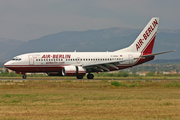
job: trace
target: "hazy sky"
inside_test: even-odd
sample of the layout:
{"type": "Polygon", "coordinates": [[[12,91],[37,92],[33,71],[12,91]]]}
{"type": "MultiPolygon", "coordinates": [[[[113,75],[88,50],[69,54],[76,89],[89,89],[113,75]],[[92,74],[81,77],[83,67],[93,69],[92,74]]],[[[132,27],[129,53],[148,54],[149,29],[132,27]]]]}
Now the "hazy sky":
{"type": "Polygon", "coordinates": [[[38,38],[47,35],[64,31],[82,31],[91,29],[95,30],[113,27],[119,27],[140,28],[144,28],[151,18],[155,16],[160,17],[160,23],[159,28],[180,29],[180,0],[0,0],[0,38],[8,38],[21,40],[25,41],[38,38]]]}

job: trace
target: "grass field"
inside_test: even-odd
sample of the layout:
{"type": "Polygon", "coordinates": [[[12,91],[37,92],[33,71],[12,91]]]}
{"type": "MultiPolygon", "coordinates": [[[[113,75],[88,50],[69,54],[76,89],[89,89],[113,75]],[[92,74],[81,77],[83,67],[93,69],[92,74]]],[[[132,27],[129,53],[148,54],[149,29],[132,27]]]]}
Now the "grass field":
{"type": "Polygon", "coordinates": [[[66,80],[62,81],[58,80],[40,80],[38,81],[34,80],[16,81],[8,80],[10,81],[0,81],[0,119],[11,120],[25,120],[32,119],[47,120],[51,119],[74,120],[82,120],[86,119],[91,120],[117,120],[122,119],[127,120],[135,119],[140,120],[144,119],[171,120],[176,120],[180,119],[180,81],[176,80],[127,80],[119,81],[121,84],[118,86],[111,85],[112,81],[110,80],[66,80]]]}

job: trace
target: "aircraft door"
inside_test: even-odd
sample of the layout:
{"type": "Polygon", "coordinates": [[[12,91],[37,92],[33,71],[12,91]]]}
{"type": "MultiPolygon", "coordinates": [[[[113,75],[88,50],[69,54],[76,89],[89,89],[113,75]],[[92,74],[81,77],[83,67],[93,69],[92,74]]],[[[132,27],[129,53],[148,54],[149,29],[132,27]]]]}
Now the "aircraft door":
{"type": "Polygon", "coordinates": [[[132,54],[127,55],[129,56],[129,59],[132,59],[132,60],[130,60],[129,60],[129,64],[132,64],[133,63],[133,56],[132,54]]]}
{"type": "Polygon", "coordinates": [[[34,65],[34,59],[32,55],[29,55],[29,65],[34,65]]]}

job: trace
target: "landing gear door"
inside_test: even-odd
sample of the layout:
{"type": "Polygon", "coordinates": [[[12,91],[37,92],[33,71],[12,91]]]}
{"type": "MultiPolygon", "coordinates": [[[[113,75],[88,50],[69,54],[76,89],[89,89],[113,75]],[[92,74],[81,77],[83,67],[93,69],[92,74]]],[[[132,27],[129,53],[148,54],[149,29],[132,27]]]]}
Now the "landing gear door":
{"type": "Polygon", "coordinates": [[[29,65],[34,65],[34,59],[32,55],[29,55],[29,65]]]}

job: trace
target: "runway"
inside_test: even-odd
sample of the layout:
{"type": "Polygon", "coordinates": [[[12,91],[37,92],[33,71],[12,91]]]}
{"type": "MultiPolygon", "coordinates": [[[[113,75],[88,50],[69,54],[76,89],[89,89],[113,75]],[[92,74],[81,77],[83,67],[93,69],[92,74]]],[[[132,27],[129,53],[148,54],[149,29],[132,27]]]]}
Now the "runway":
{"type": "Polygon", "coordinates": [[[81,81],[82,83],[82,81],[86,82],[87,81],[95,81],[93,82],[97,81],[95,82],[102,81],[110,81],[108,82],[113,81],[146,81],[150,80],[155,81],[161,81],[176,80],[180,80],[180,78],[172,78],[174,77],[167,78],[161,79],[163,78],[152,78],[154,79],[149,78],[145,78],[141,79],[137,78],[124,78],[126,79],[121,78],[117,79],[119,78],[113,79],[109,78],[93,79],[80,79],[68,78],[62,79],[64,78],[43,78],[45,77],[41,78],[37,78],[36,77],[32,78],[28,78],[26,79],[18,78],[0,78],[0,81],[5,81],[3,82],[8,81],[17,82],[15,81],[19,82],[30,81],[34,80],[32,81],[40,81],[44,80],[51,81],[70,81],[68,80],[73,81],[78,81],[76,82],[81,81]]]}

